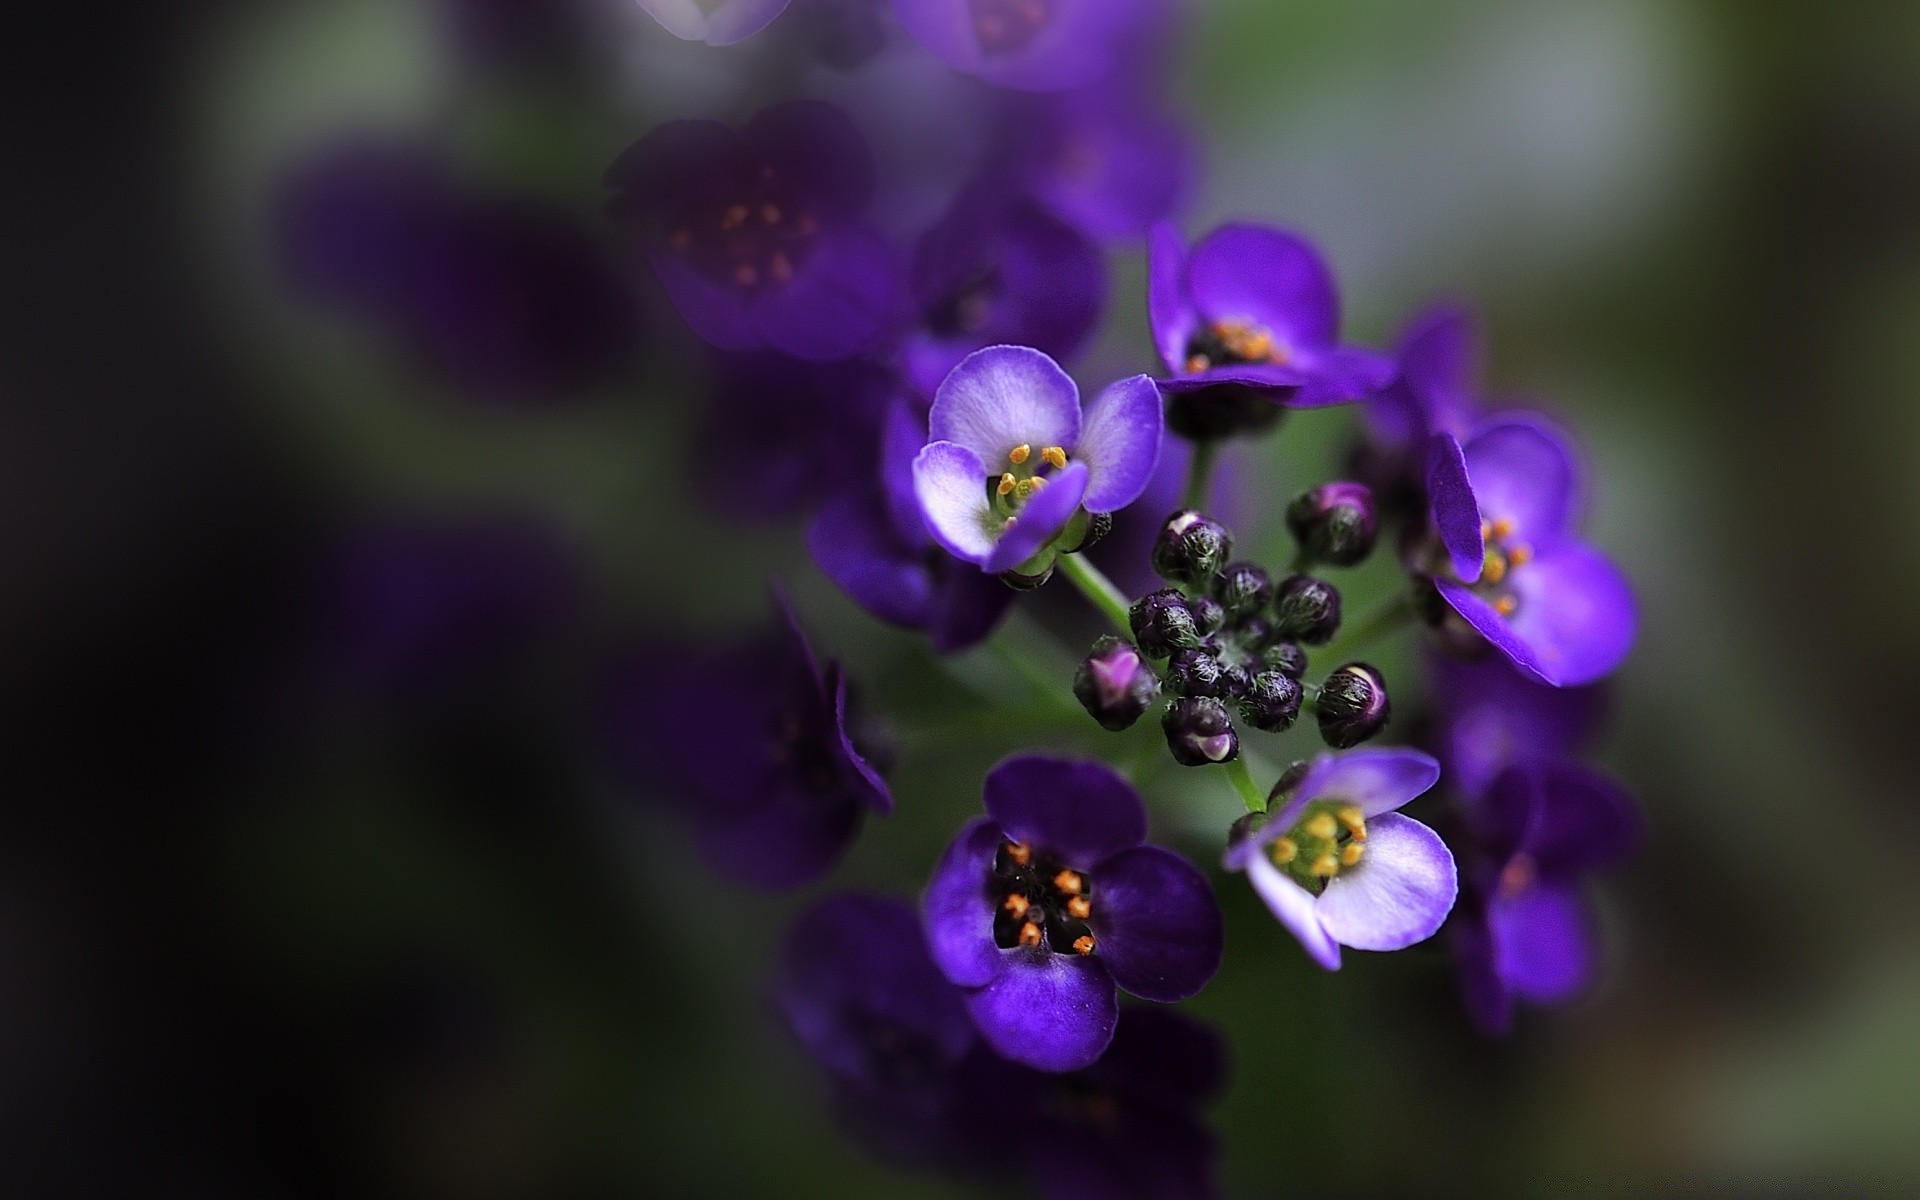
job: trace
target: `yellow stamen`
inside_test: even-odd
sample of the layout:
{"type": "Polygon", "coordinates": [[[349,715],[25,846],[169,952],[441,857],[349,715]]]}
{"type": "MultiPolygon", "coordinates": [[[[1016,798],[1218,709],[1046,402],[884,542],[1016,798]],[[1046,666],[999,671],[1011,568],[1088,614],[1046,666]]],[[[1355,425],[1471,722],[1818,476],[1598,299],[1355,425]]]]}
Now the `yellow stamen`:
{"type": "Polygon", "coordinates": [[[1498,614],[1503,617],[1510,617],[1517,609],[1517,601],[1511,596],[1502,596],[1496,599],[1493,606],[1498,614]]]}
{"type": "Polygon", "coordinates": [[[1339,866],[1335,856],[1331,854],[1323,854],[1311,865],[1310,872],[1313,876],[1324,878],[1332,878],[1338,874],[1339,866]]]}
{"type": "Polygon", "coordinates": [[[736,204],[729,207],[724,214],[722,222],[722,229],[726,231],[734,230],[745,223],[749,216],[749,211],[745,205],[736,204]]]}
{"type": "Polygon", "coordinates": [[[1084,887],[1084,879],[1080,874],[1070,869],[1062,869],[1052,880],[1054,888],[1059,892],[1070,895],[1079,895],[1083,893],[1084,887]]]}
{"type": "Polygon", "coordinates": [[[1490,524],[1488,532],[1490,537],[1496,540],[1504,539],[1514,533],[1514,526],[1511,520],[1503,517],[1493,520],[1490,524]]]}
{"type": "Polygon", "coordinates": [[[1072,945],[1075,952],[1080,955],[1085,956],[1089,955],[1093,952],[1095,945],[1095,939],[1090,935],[1083,935],[1075,939],[1072,945]]]}
{"type": "Polygon", "coordinates": [[[997,494],[1003,496],[1010,494],[1016,487],[1017,481],[1013,473],[1009,472],[1002,475],[996,487],[997,494]]]}
{"type": "Polygon", "coordinates": [[[1274,842],[1272,846],[1271,857],[1276,864],[1283,864],[1291,862],[1298,854],[1298,846],[1291,838],[1283,837],[1274,842]]]}
{"type": "Polygon", "coordinates": [[[1323,811],[1317,813],[1305,823],[1305,831],[1317,839],[1328,840],[1336,836],[1338,829],[1335,819],[1331,814],[1323,811]]]}
{"type": "Polygon", "coordinates": [[[1031,849],[1025,842],[1005,842],[1003,848],[1009,860],[1018,865],[1028,865],[1031,860],[1031,849]]]}
{"type": "Polygon", "coordinates": [[[1011,463],[1016,466],[1024,464],[1031,455],[1031,444],[1021,444],[1010,451],[1008,457],[1011,463]]]}
{"type": "Polygon", "coordinates": [[[1028,498],[1034,493],[1036,484],[1041,481],[1030,478],[1017,481],[1014,487],[1014,492],[1017,498],[1024,500],[1028,498]]]}
{"type": "Polygon", "coordinates": [[[762,219],[768,225],[776,225],[780,223],[782,215],[781,211],[775,204],[764,204],[761,210],[762,219]]]}
{"type": "Polygon", "coordinates": [[[1029,921],[1021,927],[1018,936],[1018,944],[1025,947],[1034,947],[1040,945],[1042,938],[1042,930],[1040,925],[1029,921]]]}
{"type": "Polygon", "coordinates": [[[1355,841],[1347,844],[1342,850],[1340,856],[1341,863],[1345,866],[1350,867],[1358,863],[1363,855],[1364,847],[1362,843],[1355,841]]]}
{"type": "Polygon", "coordinates": [[[1356,805],[1346,805],[1337,810],[1335,814],[1340,822],[1355,839],[1365,840],[1366,830],[1363,811],[1356,805]]]}
{"type": "Polygon", "coordinates": [[[1496,550],[1489,549],[1484,557],[1482,567],[1482,578],[1493,585],[1502,581],[1507,573],[1508,561],[1496,550]]]}
{"type": "Polygon", "coordinates": [[[1048,446],[1041,451],[1041,457],[1044,462],[1058,469],[1064,469],[1067,464],[1067,456],[1063,448],[1056,446],[1048,446]]]}
{"type": "Polygon", "coordinates": [[[1004,898],[1003,907],[1016,918],[1024,917],[1031,904],[1023,894],[1013,893],[1004,898]]]}
{"type": "Polygon", "coordinates": [[[1070,916],[1078,920],[1086,920],[1091,914],[1091,904],[1090,899],[1084,896],[1075,896],[1068,903],[1067,909],[1070,916]]]}
{"type": "Polygon", "coordinates": [[[1531,547],[1523,543],[1518,543],[1509,548],[1507,555],[1509,567],[1519,567],[1532,560],[1533,554],[1531,547]]]}
{"type": "Polygon", "coordinates": [[[1190,374],[1198,374],[1210,369],[1211,363],[1209,358],[1205,355],[1196,354],[1189,357],[1185,365],[1186,372],[1190,374]]]}

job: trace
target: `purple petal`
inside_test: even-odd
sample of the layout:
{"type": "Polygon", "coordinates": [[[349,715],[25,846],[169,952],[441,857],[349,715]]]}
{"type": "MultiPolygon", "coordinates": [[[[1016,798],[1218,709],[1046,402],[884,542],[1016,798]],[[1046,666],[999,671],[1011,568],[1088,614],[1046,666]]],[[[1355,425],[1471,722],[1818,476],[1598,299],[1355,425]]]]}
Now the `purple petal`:
{"type": "Polygon", "coordinates": [[[949,559],[949,569],[939,573],[942,580],[937,584],[930,630],[935,648],[940,654],[952,654],[971,648],[990,634],[1020,594],[999,579],[949,559]]]}
{"type": "Polygon", "coordinates": [[[1210,323],[1238,322],[1265,328],[1284,349],[1324,346],[1336,341],[1339,324],[1339,304],[1332,273],[1316,249],[1307,240],[1283,229],[1247,224],[1229,224],[1214,231],[1197,244],[1188,265],[1188,281],[1194,303],[1210,323]]]}
{"type": "Polygon", "coordinates": [[[1294,356],[1293,365],[1306,375],[1305,381],[1284,402],[1288,408],[1308,409],[1360,401],[1383,386],[1393,377],[1394,366],[1392,358],[1377,352],[1356,347],[1335,346],[1324,349],[1302,348],[1294,356]]]}
{"type": "Polygon", "coordinates": [[[926,527],[915,492],[913,464],[920,450],[928,441],[925,419],[902,399],[889,403],[882,429],[881,454],[881,478],[883,494],[896,532],[910,545],[927,548],[933,544],[926,527]]]}
{"type": "Polygon", "coordinates": [[[1551,876],[1614,866],[1629,856],[1641,841],[1643,820],[1629,793],[1618,782],[1599,772],[1575,763],[1553,763],[1543,768],[1538,810],[1525,845],[1542,875],[1551,876]]]}
{"type": "Polygon", "coordinates": [[[1578,486],[1577,466],[1570,446],[1540,421],[1504,421],[1476,432],[1463,448],[1467,469],[1480,514],[1488,521],[1509,521],[1518,540],[1534,544],[1554,542],[1567,530],[1578,486]]]}
{"type": "Polygon", "coordinates": [[[815,562],[826,575],[869,614],[886,623],[907,628],[925,628],[934,604],[934,581],[926,560],[926,552],[905,543],[890,521],[884,503],[872,490],[842,496],[825,506],[808,529],[807,546],[815,562]]]}
{"type": "Polygon", "coordinates": [[[1109,243],[1145,238],[1155,223],[1173,215],[1191,195],[1199,173],[1198,153],[1190,129],[1169,115],[1148,108],[1121,88],[1116,96],[1103,89],[1065,97],[1058,118],[1046,132],[1034,167],[1033,194],[1065,219],[1094,237],[1109,243]]]}
{"type": "Polygon", "coordinates": [[[1223,936],[1220,912],[1206,878],[1181,856],[1156,846],[1138,846],[1115,854],[1100,864],[1095,881],[1094,913],[1087,923],[1096,936],[1096,953],[1121,989],[1148,1000],[1173,1003],[1198,993],[1215,974],[1222,958],[1223,936]]]}
{"type": "Polygon", "coordinates": [[[1048,446],[1073,447],[1079,439],[1081,420],[1078,386],[1048,355],[1024,346],[995,346],[976,351],[951,372],[938,388],[930,414],[930,434],[935,440],[954,442],[966,447],[997,473],[1007,468],[1009,451],[1026,444],[1035,456],[1048,446]]]}
{"type": "Polygon", "coordinates": [[[727,125],[711,120],[675,120],[656,126],[617,157],[604,174],[605,185],[615,193],[610,205],[615,218],[640,220],[645,227],[671,220],[687,207],[723,203],[749,186],[756,170],[747,146],[738,133],[727,125]]]}
{"type": "Polygon", "coordinates": [[[914,491],[927,529],[946,550],[969,562],[984,564],[994,551],[1000,529],[991,512],[987,498],[986,469],[975,452],[949,441],[934,441],[923,448],[913,462],[914,491]]]}
{"type": "Polygon", "coordinates": [[[1321,754],[1301,783],[1287,812],[1296,812],[1314,799],[1337,798],[1358,805],[1367,819],[1395,811],[1432,788],[1442,775],[1438,761],[1424,752],[1409,748],[1358,749],[1340,754],[1321,754]]]}
{"type": "Polygon", "coordinates": [[[1254,854],[1247,860],[1246,869],[1249,880],[1277,919],[1298,939],[1311,958],[1327,970],[1339,970],[1341,957],[1339,946],[1321,925],[1313,896],[1278,868],[1263,854],[1254,854]]]}
{"type": "Polygon", "coordinates": [[[740,133],[754,157],[763,178],[770,176],[794,191],[813,216],[823,219],[847,219],[864,212],[874,193],[876,168],[871,148],[853,121],[836,107],[817,100],[795,100],[774,105],[758,112],[740,133]]]}
{"type": "Polygon", "coordinates": [[[1397,349],[1401,377],[1395,389],[1413,409],[1417,419],[1408,434],[1415,438],[1438,432],[1463,433],[1474,405],[1473,388],[1480,375],[1478,341],[1470,313],[1458,305],[1442,304],[1426,311],[1413,322],[1401,336],[1397,349]]]}
{"type": "Polygon", "coordinates": [[[1464,897],[1462,907],[1447,927],[1447,937],[1453,952],[1462,998],[1476,1027],[1489,1036],[1503,1036],[1512,1030],[1514,997],[1500,976],[1493,936],[1483,913],[1476,909],[1468,914],[1464,897]]]}
{"type": "Polygon", "coordinates": [[[765,784],[749,805],[727,813],[707,812],[694,813],[704,857],[718,873],[763,890],[785,890],[800,887],[826,876],[856,837],[867,807],[861,796],[843,787],[814,788],[804,781],[775,777],[765,784]]]}
{"type": "Polygon", "coordinates": [[[1432,515],[1455,572],[1463,582],[1472,583],[1478,580],[1484,565],[1485,551],[1481,512],[1468,474],[1467,461],[1460,443],[1450,432],[1434,434],[1429,444],[1426,477],[1432,515]]]}
{"type": "Polygon", "coordinates": [[[1045,7],[1044,23],[1032,36],[1009,50],[982,45],[974,26],[970,0],[892,0],[895,13],[911,37],[948,66],[1006,88],[1034,91],[1065,91],[1093,83],[1113,68],[1116,41],[1141,19],[1142,7],[1136,0],[1053,0],[1045,7]]]}
{"type": "Polygon", "coordinates": [[[1339,943],[1357,949],[1383,951],[1397,950],[1428,938],[1439,929],[1452,907],[1458,890],[1454,859],[1438,835],[1421,823],[1393,812],[1369,819],[1365,856],[1359,864],[1331,880],[1314,905],[1325,932],[1339,943]]]}
{"type": "Polygon", "coordinates": [[[1594,962],[1593,934],[1585,901],[1574,884],[1544,884],[1525,889],[1513,897],[1497,899],[1489,906],[1488,918],[1497,954],[1497,969],[1502,980],[1514,993],[1530,1001],[1549,1004],[1565,1001],[1584,989],[1593,976],[1594,962]]]}
{"type": "Polygon", "coordinates": [[[1435,655],[1431,664],[1441,711],[1447,714],[1442,733],[1442,758],[1450,783],[1468,796],[1480,796],[1507,764],[1561,758],[1577,748],[1596,728],[1604,710],[1604,687],[1554,688],[1523,675],[1501,656],[1489,655],[1471,660],[1435,655]]]}
{"type": "Polygon", "coordinates": [[[958,986],[977,987],[986,984],[1003,970],[1004,963],[993,936],[994,900],[989,894],[991,872],[1003,835],[999,826],[986,818],[976,818],[963,827],[944,853],[922,897],[921,911],[929,952],[943,975],[958,986]]]}
{"type": "Polygon", "coordinates": [[[768,288],[751,304],[751,316],[757,332],[768,343],[798,358],[814,361],[832,361],[873,351],[885,341],[900,317],[903,295],[897,267],[887,243],[869,230],[854,228],[822,231],[810,255],[788,284],[768,288]]]}
{"type": "Polygon", "coordinates": [[[1162,405],[1159,390],[1148,376],[1139,375],[1110,384],[1087,405],[1081,435],[1073,456],[1088,466],[1089,484],[1082,504],[1092,513],[1112,512],[1131,504],[1145,488],[1157,465],[1163,432],[1162,405]]]}
{"type": "Polygon", "coordinates": [[[834,700],[834,716],[843,786],[881,815],[890,815],[894,808],[894,798],[886,782],[855,745],[848,721],[848,681],[844,669],[836,662],[828,667],[828,681],[834,700]]]}
{"type": "Polygon", "coordinates": [[[1590,684],[1611,674],[1630,653],[1637,629],[1637,608],[1630,584],[1608,557],[1581,543],[1565,543],[1508,576],[1519,606],[1508,622],[1513,632],[1532,648],[1541,679],[1560,687],[1590,684]]]}
{"type": "Polygon", "coordinates": [[[1097,958],[1021,949],[1004,951],[1006,968],[986,985],[965,995],[965,1004],[983,1038],[1002,1057],[1043,1071],[1063,1072],[1081,1069],[1095,1063],[1111,1040],[1119,1017],[1115,984],[1097,958]]]}
{"type": "Polygon", "coordinates": [[[1045,487],[1031,498],[1005,528],[983,566],[985,570],[996,574],[1024,563],[1061,532],[1080,507],[1087,488],[1089,472],[1085,463],[1071,462],[1067,468],[1047,478],[1045,487]]]}
{"type": "Polygon", "coordinates": [[[1149,319],[1155,344],[1167,368],[1177,374],[1184,373],[1187,346],[1200,320],[1188,296],[1186,281],[1187,263],[1183,243],[1177,228],[1169,221],[1154,226],[1150,236],[1148,252],[1149,319]]]}
{"type": "Polygon", "coordinates": [[[671,302],[693,332],[703,340],[719,349],[737,351],[757,349],[765,343],[750,318],[745,300],[735,291],[706,277],[670,250],[661,250],[648,254],[649,263],[671,302]]]}
{"type": "Polygon", "coordinates": [[[1146,813],[1140,797],[1126,779],[1102,763],[1034,755],[1010,758],[997,766],[987,775],[983,790],[987,812],[1012,839],[1044,848],[1078,870],[1091,870],[1111,855],[1145,843],[1146,813]]]}
{"type": "MultiPolygon", "coordinates": [[[[1516,631],[1492,605],[1468,587],[1446,578],[1435,577],[1433,581],[1440,594],[1455,611],[1528,677],[1550,685],[1555,684],[1543,662],[1540,652],[1516,631]]],[[[1529,565],[1523,574],[1533,572],[1538,562],[1529,565]]]]}

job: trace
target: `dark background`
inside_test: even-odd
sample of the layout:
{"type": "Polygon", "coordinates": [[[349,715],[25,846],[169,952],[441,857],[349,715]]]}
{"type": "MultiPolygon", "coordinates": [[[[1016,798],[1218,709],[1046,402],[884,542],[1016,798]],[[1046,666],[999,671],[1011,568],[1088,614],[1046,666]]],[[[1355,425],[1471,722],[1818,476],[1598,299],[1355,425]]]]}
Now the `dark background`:
{"type": "MultiPolygon", "coordinates": [[[[791,533],[701,527],[686,472],[726,447],[689,444],[680,362],[662,360],[639,385],[545,412],[476,411],[397,366],[356,330],[306,314],[279,292],[258,203],[273,166],[342,119],[472,121],[590,215],[600,165],[650,123],[680,48],[635,14],[629,68],[655,74],[632,112],[491,113],[435,76],[431,30],[413,6],[371,0],[128,6],[15,38],[0,459],[0,714],[9,768],[0,838],[0,1186],[10,1194],[896,1194],[943,1185],[884,1172],[832,1139],[808,1068],[767,1014],[766,956],[792,906],[713,881],[671,824],[626,801],[601,755],[595,682],[622,638],[678,613],[724,626],[761,610],[760,575],[785,577],[821,649],[847,658],[898,727],[900,816],[872,827],[831,885],[915,892],[990,763],[1017,745],[1099,746],[1078,729],[958,734],[949,720],[1008,676],[1006,658],[983,650],[936,676],[913,638],[878,631],[810,570],[791,533]],[[372,513],[530,514],[564,544],[565,614],[440,690],[394,694],[345,685],[328,653],[327,566],[339,532],[372,513]],[[691,585],[676,556],[705,535],[713,569],[691,585]]],[[[1437,949],[1358,957],[1336,977],[1314,971],[1237,881],[1224,880],[1229,967],[1189,1010],[1220,1021],[1235,1042],[1235,1084],[1216,1114],[1235,1194],[1661,1182],[1909,1178],[1920,1173],[1911,1082],[1920,1071],[1920,839],[1910,754],[1920,493],[1920,13],[1913,5],[1234,3],[1201,6],[1178,92],[1206,131],[1211,176],[1188,229],[1240,213],[1298,224],[1329,247],[1360,339],[1380,345],[1414,304],[1446,290],[1485,314],[1495,392],[1539,397],[1583,431],[1597,466],[1593,532],[1635,576],[1644,620],[1602,759],[1638,790],[1651,825],[1646,851],[1607,891],[1613,970],[1596,996],[1491,1045],[1466,1027],[1437,949]]],[[[1331,471],[1351,415],[1305,417],[1235,466],[1283,497],[1331,471]]],[[[1168,772],[1150,796],[1161,834],[1206,861],[1233,800],[1168,772]]],[[[1147,368],[1138,254],[1122,257],[1109,330],[1083,381],[1147,368]]],[[[1013,656],[1054,671],[1064,663],[1028,623],[1009,636],[1013,656]]]]}

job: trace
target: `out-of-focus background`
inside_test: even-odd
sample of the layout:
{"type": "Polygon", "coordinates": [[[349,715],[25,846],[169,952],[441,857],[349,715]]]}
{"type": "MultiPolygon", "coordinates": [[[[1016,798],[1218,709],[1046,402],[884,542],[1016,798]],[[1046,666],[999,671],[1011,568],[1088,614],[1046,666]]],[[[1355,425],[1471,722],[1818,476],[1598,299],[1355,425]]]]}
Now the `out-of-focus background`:
{"type": "MultiPolygon", "coordinates": [[[[1104,749],[1071,724],[1031,736],[956,720],[1018,665],[1068,671],[1045,629],[1074,629],[1071,596],[1034,606],[1006,643],[937,668],[921,641],[867,620],[810,567],[794,527],[715,522],[700,502],[731,446],[698,422],[685,332],[633,272],[642,350],[562,403],[477,400],[374,333],[289,294],[268,215],[284,168],[342,130],[420,132],[603,236],[599,174],[617,151],[662,118],[728,114],[728,51],[679,42],[619,0],[582,54],[526,76],[465,66],[440,6],[421,0],[285,0],[80,12],[53,40],[19,39],[9,177],[0,695],[9,750],[0,856],[0,1179],[7,1194],[504,1196],[965,1194],[870,1162],[834,1135],[813,1070],[772,1018],[765,985],[772,947],[797,906],[833,886],[914,894],[995,759],[1025,744],[1104,749]],[[625,646],[683,622],[718,631],[763,615],[767,574],[785,581],[820,651],[845,659],[895,733],[897,817],[873,823],[828,885],[772,899],[712,878],[674,822],[628,796],[606,750],[604,684],[625,646]],[[395,568],[435,554],[431,583],[395,568]]],[[[1472,1032],[1433,946],[1317,972],[1237,880],[1223,880],[1228,966],[1189,1009],[1230,1035],[1234,1078],[1213,1114],[1230,1194],[1920,1178],[1920,821],[1910,733],[1920,569],[1920,9],[1911,4],[1212,1],[1195,5],[1172,93],[1203,135],[1206,176],[1185,228],[1246,215],[1310,231],[1340,271],[1353,338],[1377,346],[1433,295],[1464,297],[1483,315],[1492,392],[1544,405],[1581,431],[1594,463],[1591,530],[1636,579],[1644,622],[1600,760],[1635,788],[1651,826],[1645,852],[1605,888],[1610,971],[1596,994],[1493,1043],[1472,1032]]],[[[1306,413],[1231,463],[1241,486],[1280,500],[1337,470],[1351,412],[1306,413]]],[[[1158,836],[1209,862],[1234,802],[1170,768],[1149,777],[1158,836]]],[[[1140,252],[1119,254],[1110,316],[1082,383],[1150,369],[1140,252]]],[[[1256,510],[1242,536],[1275,548],[1284,531],[1256,510]]],[[[1311,751],[1305,728],[1269,750],[1275,760],[1311,751]]],[[[1382,665],[1414,675],[1409,640],[1382,665]]]]}

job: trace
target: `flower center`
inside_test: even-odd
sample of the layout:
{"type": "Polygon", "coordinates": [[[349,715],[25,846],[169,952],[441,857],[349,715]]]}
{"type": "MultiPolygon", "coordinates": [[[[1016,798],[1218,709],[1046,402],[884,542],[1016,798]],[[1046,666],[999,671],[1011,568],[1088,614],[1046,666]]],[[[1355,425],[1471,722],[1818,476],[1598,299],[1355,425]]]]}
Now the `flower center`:
{"type": "Polygon", "coordinates": [[[1274,864],[1285,870],[1310,891],[1319,892],[1327,882],[1360,863],[1364,855],[1367,830],[1363,813],[1358,806],[1338,800],[1321,800],[1309,805],[1291,832],[1268,845],[1267,851],[1274,864]]]}
{"type": "Polygon", "coordinates": [[[1511,618],[1517,610],[1518,601],[1508,582],[1513,573],[1531,561],[1533,554],[1530,546],[1513,538],[1514,524],[1505,517],[1482,522],[1482,534],[1486,547],[1480,580],[1474,585],[1476,591],[1487,597],[1500,615],[1511,618]]]}
{"type": "Polygon", "coordinates": [[[1018,946],[1086,956],[1094,953],[1095,939],[1085,923],[1092,914],[1093,883],[1087,874],[1073,869],[1051,856],[1038,854],[1027,843],[1004,841],[997,851],[988,896],[995,905],[994,934],[996,944],[1004,949],[1018,946]]]}
{"type": "Polygon", "coordinates": [[[1045,28],[1051,17],[1050,0],[969,0],[973,29],[980,48],[989,55],[1013,54],[1025,49],[1045,28]]]}
{"type": "Polygon", "coordinates": [[[984,265],[971,273],[931,309],[926,320],[928,330],[939,337],[954,337],[977,334],[986,327],[1000,284],[998,269],[984,265]]]}
{"type": "Polygon", "coordinates": [[[725,203],[688,206],[670,226],[669,247],[692,262],[702,274],[749,293],[787,283],[810,252],[818,228],[816,218],[800,209],[770,168],[763,170],[758,181],[725,203]]]}
{"type": "Polygon", "coordinates": [[[1030,445],[1024,443],[1013,448],[1008,455],[1008,468],[997,477],[988,479],[990,509],[998,516],[1004,517],[1007,528],[1012,526],[1023,504],[1047,485],[1047,478],[1036,473],[1041,468],[1064,469],[1069,457],[1061,446],[1047,446],[1035,455],[1030,445]]]}
{"type": "Polygon", "coordinates": [[[1234,322],[1217,322],[1197,330],[1189,340],[1186,351],[1186,372],[1197,374],[1215,367],[1250,364],[1287,365],[1291,354],[1264,328],[1250,323],[1234,322]]]}

